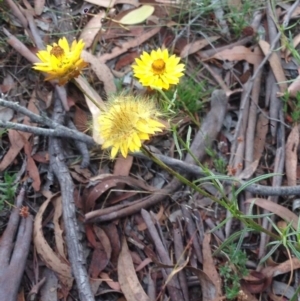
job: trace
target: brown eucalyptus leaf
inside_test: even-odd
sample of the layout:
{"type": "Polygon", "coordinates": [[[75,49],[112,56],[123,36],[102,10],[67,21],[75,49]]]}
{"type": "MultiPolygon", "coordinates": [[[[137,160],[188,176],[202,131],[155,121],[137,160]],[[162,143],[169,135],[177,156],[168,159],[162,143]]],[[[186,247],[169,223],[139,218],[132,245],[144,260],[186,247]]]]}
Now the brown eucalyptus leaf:
{"type": "Polygon", "coordinates": [[[132,258],[127,245],[126,239],[124,236],[122,243],[122,247],[121,252],[119,256],[118,263],[118,278],[120,285],[122,291],[127,300],[134,301],[150,301],[150,299],[145,292],[142,287],[137,276],[133,263],[132,258]]]}
{"type": "Polygon", "coordinates": [[[223,50],[213,55],[210,59],[214,58],[215,59],[224,60],[235,61],[239,61],[244,60],[251,64],[256,65],[260,63],[262,61],[263,57],[260,53],[258,53],[251,51],[251,49],[244,46],[235,46],[234,48],[228,49],[223,50]]]}
{"type": "Polygon", "coordinates": [[[203,272],[211,279],[215,286],[217,290],[218,296],[222,296],[222,282],[220,277],[215,266],[213,256],[212,258],[212,253],[210,245],[211,234],[209,233],[205,233],[202,247],[203,259],[203,272]]]}
{"type": "Polygon", "coordinates": [[[98,239],[101,243],[106,254],[108,259],[112,258],[111,257],[112,249],[110,242],[110,241],[104,230],[100,227],[96,225],[93,226],[94,232],[95,234],[98,239]]]}
{"type": "Polygon", "coordinates": [[[274,266],[268,266],[261,270],[261,273],[265,275],[267,277],[273,277],[284,274],[288,273],[292,270],[295,270],[300,268],[300,261],[299,259],[295,257],[296,258],[292,258],[274,266]]]}
{"type": "Polygon", "coordinates": [[[214,36],[212,37],[208,37],[207,39],[203,39],[192,42],[186,45],[182,50],[180,54],[180,57],[183,58],[187,57],[187,56],[196,52],[220,38],[219,36],[214,36]]]}
{"type": "Polygon", "coordinates": [[[106,12],[102,11],[101,12],[93,16],[90,20],[85,26],[82,31],[80,35],[79,40],[82,39],[85,44],[85,48],[89,48],[92,44],[94,40],[95,37],[101,29],[102,27],[102,21],[104,17],[105,19],[105,13],[106,12]]]}
{"type": "MultiPolygon", "coordinates": [[[[277,81],[280,88],[280,92],[284,93],[287,89],[287,81],[282,66],[279,55],[277,53],[273,52],[271,56],[269,58],[269,62],[275,77],[277,81]]],[[[259,40],[259,46],[260,46],[264,54],[266,55],[269,53],[270,47],[269,43],[263,40],[259,40]]]]}
{"type": "Polygon", "coordinates": [[[246,201],[247,204],[251,204],[253,202],[258,206],[271,212],[277,215],[289,223],[291,222],[294,229],[297,230],[298,224],[298,216],[285,207],[266,199],[258,198],[251,198],[246,201]]]}
{"type": "Polygon", "coordinates": [[[258,116],[254,140],[254,149],[253,160],[260,160],[261,157],[263,153],[265,146],[266,136],[268,132],[269,127],[268,126],[269,121],[267,116],[267,112],[264,112],[264,114],[259,114],[258,116]]]}
{"type": "Polygon", "coordinates": [[[62,217],[62,202],[61,195],[59,195],[55,198],[53,198],[54,212],[53,220],[55,236],[55,240],[56,248],[60,256],[67,262],[66,254],[65,253],[66,247],[65,242],[63,238],[63,230],[60,224],[60,221],[62,217]]]}
{"type": "Polygon", "coordinates": [[[299,137],[299,127],[296,123],[292,129],[287,139],[286,145],[285,148],[285,168],[288,184],[290,186],[296,186],[297,184],[297,174],[298,156],[297,151],[298,153],[299,137]]]}
{"type": "Polygon", "coordinates": [[[90,191],[86,199],[86,212],[88,212],[92,209],[94,208],[96,200],[104,193],[110,189],[119,185],[120,184],[126,184],[132,187],[145,190],[147,191],[156,192],[160,191],[158,189],[154,188],[143,181],[141,180],[125,176],[109,176],[107,177],[102,179],[100,183],[94,186],[90,191]]]}
{"type": "Polygon", "coordinates": [[[42,14],[45,4],[45,0],[34,0],[34,10],[36,15],[38,15],[38,16],[42,14]]]}
{"type": "MultiPolygon", "coordinates": [[[[8,152],[5,155],[2,159],[0,163],[0,171],[2,171],[6,169],[14,160],[24,146],[26,140],[28,140],[32,135],[31,133],[21,132],[15,131],[17,130],[10,129],[9,131],[8,129],[8,134],[11,145],[8,152]]],[[[37,100],[35,92],[33,92],[30,99],[27,109],[36,114],[40,114],[39,113],[38,109],[36,105],[37,100]]],[[[31,122],[30,118],[26,116],[25,117],[23,123],[25,125],[35,126],[35,124],[31,122]]]]}
{"type": "Polygon", "coordinates": [[[111,69],[97,57],[92,54],[91,53],[84,50],[81,55],[84,60],[89,63],[91,68],[95,73],[99,79],[104,84],[104,88],[107,94],[111,94],[116,92],[116,88],[113,75],[112,74],[111,69]]]}
{"type": "Polygon", "coordinates": [[[70,265],[53,251],[53,250],[48,243],[44,236],[43,231],[43,216],[49,204],[52,200],[52,198],[58,195],[49,195],[49,198],[43,203],[39,209],[35,218],[34,225],[34,229],[33,238],[35,247],[37,252],[48,268],[54,271],[60,280],[66,287],[69,291],[71,288],[73,283],[73,279],[70,265]]]}
{"type": "Polygon", "coordinates": [[[197,276],[201,286],[202,294],[202,301],[212,301],[221,300],[221,298],[222,297],[218,296],[218,289],[217,289],[215,284],[214,283],[208,276],[205,272],[199,269],[192,267],[185,267],[188,269],[192,272],[197,276]]]}

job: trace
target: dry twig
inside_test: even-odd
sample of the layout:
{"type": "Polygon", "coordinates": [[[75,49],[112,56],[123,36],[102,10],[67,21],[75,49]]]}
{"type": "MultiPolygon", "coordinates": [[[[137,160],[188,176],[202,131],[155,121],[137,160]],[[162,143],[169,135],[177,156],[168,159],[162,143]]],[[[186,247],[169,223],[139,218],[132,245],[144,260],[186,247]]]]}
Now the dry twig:
{"type": "Polygon", "coordinates": [[[0,242],[0,295],[2,300],[9,301],[13,301],[17,300],[18,291],[24,271],[27,258],[30,248],[32,232],[33,220],[32,216],[30,215],[26,217],[20,217],[20,211],[25,195],[25,188],[22,187],[16,201],[16,207],[12,212],[10,216],[9,222],[0,242]]]}

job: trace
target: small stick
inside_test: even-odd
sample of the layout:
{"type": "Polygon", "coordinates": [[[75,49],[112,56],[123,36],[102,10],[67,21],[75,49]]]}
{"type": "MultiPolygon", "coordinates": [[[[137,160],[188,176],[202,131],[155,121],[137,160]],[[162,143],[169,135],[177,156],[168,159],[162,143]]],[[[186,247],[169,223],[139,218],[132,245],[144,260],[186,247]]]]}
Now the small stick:
{"type": "MultiPolygon", "coordinates": [[[[147,226],[148,230],[156,248],[156,250],[161,261],[165,265],[171,266],[172,262],[162,242],[156,229],[150,214],[144,209],[142,209],[141,212],[143,218],[147,226]]],[[[172,268],[166,268],[162,269],[162,273],[165,280],[170,280],[166,284],[170,298],[170,300],[174,301],[178,301],[182,300],[182,293],[180,290],[180,288],[177,275],[175,273],[173,277],[169,277],[172,272],[172,268]]]]}
{"type": "Polygon", "coordinates": [[[3,121],[0,120],[0,128],[13,129],[21,131],[26,132],[32,133],[36,135],[40,135],[52,137],[57,137],[61,138],[63,137],[77,140],[83,142],[87,144],[92,145],[94,144],[94,140],[91,137],[79,132],[79,131],[68,128],[64,126],[60,126],[55,129],[46,129],[38,127],[30,126],[13,122],[3,121]]]}
{"type": "MultiPolygon", "coordinates": [[[[89,278],[86,269],[86,262],[82,246],[80,242],[78,230],[79,228],[77,220],[74,199],[74,185],[67,166],[65,162],[62,140],[55,138],[50,138],[49,144],[50,164],[51,169],[59,182],[61,189],[63,213],[63,218],[65,226],[66,237],[68,253],[72,269],[73,274],[77,284],[79,293],[79,299],[87,301],[95,301],[89,282],[89,278]]],[[[62,107],[57,91],[55,89],[54,98],[54,103],[53,120],[56,122],[63,121],[65,112],[62,107]]]]}

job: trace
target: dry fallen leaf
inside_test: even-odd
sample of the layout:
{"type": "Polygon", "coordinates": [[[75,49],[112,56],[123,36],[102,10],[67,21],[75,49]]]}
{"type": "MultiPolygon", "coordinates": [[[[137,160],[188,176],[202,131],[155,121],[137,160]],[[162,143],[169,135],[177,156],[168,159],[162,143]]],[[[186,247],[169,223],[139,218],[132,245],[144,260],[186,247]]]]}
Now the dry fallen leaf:
{"type": "Polygon", "coordinates": [[[108,259],[110,259],[112,251],[112,248],[109,239],[104,230],[100,227],[96,225],[93,226],[94,230],[94,231],[99,241],[101,241],[101,243],[103,247],[108,259]]]}
{"type": "Polygon", "coordinates": [[[106,53],[100,56],[99,58],[101,62],[105,63],[105,62],[114,58],[126,52],[128,49],[136,47],[140,45],[149,39],[156,34],[161,30],[161,26],[156,26],[153,29],[145,31],[135,38],[127,41],[122,44],[115,47],[114,47],[110,53],[106,53]]]}
{"type": "Polygon", "coordinates": [[[242,282],[243,288],[244,288],[251,293],[255,294],[262,293],[270,284],[270,280],[262,273],[257,271],[251,270],[249,274],[247,276],[243,276],[242,282]]]}
{"type": "Polygon", "coordinates": [[[260,160],[261,157],[263,153],[265,146],[266,137],[268,132],[269,127],[268,126],[269,121],[267,116],[267,112],[263,110],[264,114],[262,113],[258,115],[254,140],[254,149],[253,160],[260,160]]]}
{"type": "Polygon", "coordinates": [[[34,0],[34,8],[35,14],[39,16],[43,11],[45,4],[45,0],[34,0]]]}
{"type": "Polygon", "coordinates": [[[114,94],[116,91],[116,87],[112,73],[110,68],[105,64],[97,57],[86,51],[82,51],[82,57],[85,61],[89,63],[91,68],[95,73],[101,82],[103,82],[105,91],[108,95],[110,94],[114,94]]]}
{"type": "Polygon", "coordinates": [[[61,257],[62,258],[67,262],[66,253],[65,255],[66,246],[65,242],[63,238],[63,229],[60,224],[60,221],[62,217],[62,202],[61,195],[58,195],[57,197],[52,200],[54,207],[54,212],[53,219],[55,238],[55,243],[57,251],[61,257]]]}
{"type": "Polygon", "coordinates": [[[197,276],[201,286],[202,294],[202,301],[211,301],[221,300],[223,299],[218,296],[218,291],[215,284],[213,282],[207,275],[206,273],[199,269],[197,269],[193,267],[185,267],[192,272],[197,276]]]}
{"type": "Polygon", "coordinates": [[[298,156],[297,151],[298,153],[299,137],[299,127],[296,123],[292,129],[288,137],[285,148],[285,168],[288,184],[290,186],[296,186],[297,184],[297,172],[298,156]]]}
{"type": "Polygon", "coordinates": [[[205,233],[202,247],[203,259],[203,271],[211,280],[215,285],[216,289],[217,289],[218,297],[222,296],[222,282],[220,277],[215,266],[213,257],[212,256],[212,252],[210,246],[210,244],[211,234],[207,233],[205,233]]]}
{"type": "MultiPolygon", "coordinates": [[[[19,132],[15,130],[11,129],[9,131],[8,129],[8,134],[11,146],[10,146],[9,150],[2,159],[0,163],[0,171],[4,170],[11,164],[25,144],[25,141],[29,139],[32,135],[31,133],[19,132]]],[[[33,92],[29,102],[28,107],[27,109],[36,114],[39,114],[39,112],[36,105],[35,104],[37,101],[36,97],[35,92],[33,92]]],[[[31,122],[29,117],[25,116],[23,123],[25,125],[35,126],[35,124],[31,122]]]]}
{"type": "Polygon", "coordinates": [[[124,295],[128,301],[150,301],[150,299],[145,292],[142,287],[140,283],[136,274],[130,253],[127,244],[125,236],[122,242],[122,248],[119,256],[118,263],[118,277],[121,289],[124,295]]]}
{"type": "Polygon", "coordinates": [[[259,160],[254,160],[253,162],[244,169],[238,174],[237,178],[245,180],[250,179],[255,172],[258,166],[259,162],[259,160]]]}
{"type": "Polygon", "coordinates": [[[120,23],[124,25],[131,25],[138,24],[143,22],[154,13],[154,7],[150,5],[142,5],[142,6],[136,9],[132,10],[124,16],[119,20],[118,19],[118,23],[120,23]]]}
{"type": "Polygon", "coordinates": [[[246,203],[251,204],[253,201],[255,205],[267,210],[277,215],[289,223],[291,222],[294,229],[297,230],[298,226],[298,216],[285,207],[266,199],[258,198],[253,198],[246,200],[245,204],[246,203]]]}
{"type": "Polygon", "coordinates": [[[102,272],[100,275],[100,279],[105,282],[106,282],[107,285],[113,290],[120,293],[121,291],[121,290],[120,286],[118,282],[113,281],[107,273],[102,272]]]}
{"type": "Polygon", "coordinates": [[[28,174],[32,180],[32,187],[33,187],[35,191],[39,191],[41,186],[40,173],[36,165],[36,164],[31,155],[32,151],[32,146],[30,141],[26,140],[24,142],[24,151],[27,157],[27,164],[26,169],[28,174]]]}
{"type": "Polygon", "coordinates": [[[264,268],[261,272],[263,274],[267,277],[274,277],[283,274],[288,273],[292,270],[295,270],[300,268],[300,260],[297,258],[293,258],[290,260],[286,260],[286,261],[274,266],[269,266],[264,268]]]}
{"type": "Polygon", "coordinates": [[[292,83],[288,88],[288,90],[289,96],[294,97],[296,97],[297,94],[300,90],[300,74],[292,83]]]}
{"type": "Polygon", "coordinates": [[[101,12],[93,16],[92,18],[86,25],[83,29],[79,38],[79,40],[82,39],[85,44],[85,48],[89,48],[92,44],[95,37],[102,27],[102,19],[106,16],[105,12],[101,11],[101,12]]]}
{"type": "Polygon", "coordinates": [[[117,157],[114,167],[113,175],[118,176],[129,176],[131,168],[132,168],[133,161],[133,157],[132,156],[128,156],[125,158],[121,155],[117,157]]]}
{"type": "Polygon", "coordinates": [[[211,37],[206,38],[208,39],[203,39],[187,44],[182,50],[180,54],[180,57],[183,58],[187,57],[187,56],[196,52],[220,38],[219,36],[215,36],[211,37]]]}
{"type": "MultiPolygon", "coordinates": [[[[0,84],[0,92],[4,94],[7,94],[12,88],[16,86],[16,83],[12,76],[9,74],[7,74],[3,80],[2,84],[0,84]]],[[[4,116],[2,116],[2,118],[0,117],[1,120],[3,120],[4,116]]],[[[14,110],[10,109],[8,110],[12,110],[12,111],[14,110]]],[[[2,108],[1,106],[0,108],[2,108]]],[[[6,109],[8,109],[7,107],[6,109]]]]}
{"type": "Polygon", "coordinates": [[[256,65],[260,63],[262,61],[263,57],[260,53],[258,53],[251,51],[251,49],[244,46],[236,46],[230,49],[226,49],[215,54],[211,57],[208,59],[213,59],[211,58],[222,60],[237,61],[244,60],[251,64],[256,65]]]}
{"type": "Polygon", "coordinates": [[[44,236],[43,231],[43,216],[48,206],[53,198],[58,198],[59,194],[54,195],[48,194],[48,199],[43,203],[39,209],[35,218],[34,225],[34,229],[33,238],[35,247],[37,252],[48,268],[54,271],[64,286],[69,290],[71,289],[73,283],[73,279],[70,265],[52,250],[44,236]]]}
{"type": "MultiPolygon", "coordinates": [[[[269,62],[275,77],[280,88],[280,92],[283,93],[287,90],[287,82],[282,66],[280,59],[280,58],[276,53],[272,53],[270,57],[269,58],[269,62]]],[[[259,42],[259,46],[260,46],[265,56],[266,55],[269,53],[270,47],[269,43],[263,40],[260,40],[259,42]]]]}
{"type": "Polygon", "coordinates": [[[117,186],[120,184],[125,184],[134,188],[135,189],[134,194],[138,193],[142,189],[146,191],[157,192],[160,190],[149,185],[145,182],[142,180],[136,179],[129,176],[112,176],[110,175],[101,179],[100,183],[95,183],[92,187],[88,189],[86,198],[85,203],[85,212],[88,212],[95,207],[95,203],[97,199],[106,192],[112,188],[117,186]]]}

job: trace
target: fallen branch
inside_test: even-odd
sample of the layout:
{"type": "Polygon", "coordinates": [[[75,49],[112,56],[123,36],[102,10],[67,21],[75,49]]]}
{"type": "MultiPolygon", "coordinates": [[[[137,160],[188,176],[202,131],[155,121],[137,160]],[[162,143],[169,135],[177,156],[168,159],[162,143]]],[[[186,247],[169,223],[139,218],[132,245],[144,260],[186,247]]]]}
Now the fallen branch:
{"type": "MultiPolygon", "coordinates": [[[[62,198],[63,216],[65,227],[67,246],[70,263],[71,263],[72,271],[78,287],[80,301],[93,301],[95,300],[89,284],[89,278],[86,269],[86,262],[81,243],[78,234],[78,229],[79,229],[77,221],[74,199],[74,185],[67,166],[65,160],[63,145],[62,141],[63,140],[51,137],[49,143],[50,165],[51,170],[56,177],[60,185],[62,198]]],[[[54,103],[53,120],[56,122],[63,121],[65,112],[62,107],[57,89],[55,89],[54,96],[54,103]]]]}
{"type": "Polygon", "coordinates": [[[19,130],[20,131],[32,133],[36,135],[41,135],[51,137],[65,138],[69,138],[74,140],[78,140],[82,142],[84,142],[90,145],[94,144],[94,141],[91,137],[81,133],[79,131],[68,128],[64,126],[59,126],[55,129],[46,129],[38,127],[30,126],[13,122],[3,121],[0,120],[0,128],[11,129],[19,130]]]}

